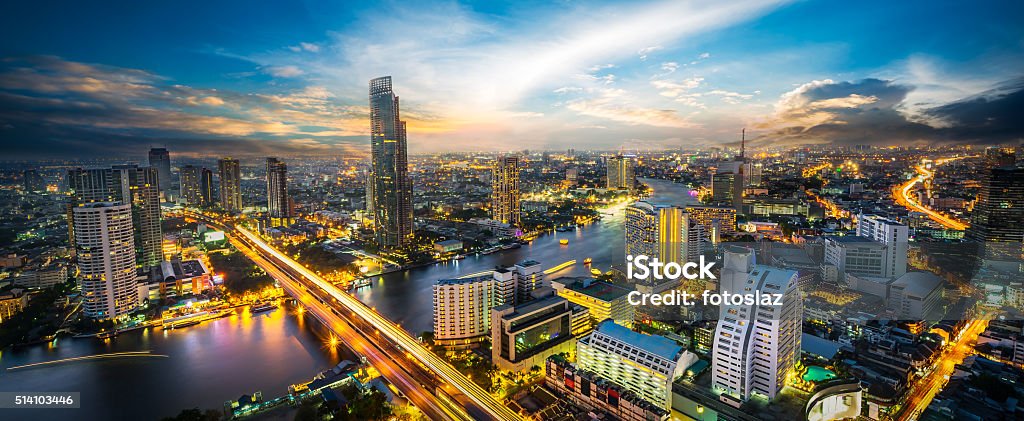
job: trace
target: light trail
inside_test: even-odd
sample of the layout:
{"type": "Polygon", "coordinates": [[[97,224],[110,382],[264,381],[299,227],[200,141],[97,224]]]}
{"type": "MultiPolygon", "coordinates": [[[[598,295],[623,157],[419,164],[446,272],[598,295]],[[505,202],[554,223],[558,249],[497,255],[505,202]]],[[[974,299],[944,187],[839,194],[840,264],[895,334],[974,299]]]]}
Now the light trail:
{"type": "Polygon", "coordinates": [[[413,338],[402,328],[377,313],[353,297],[345,293],[289,257],[267,244],[257,236],[244,228],[235,226],[234,230],[243,236],[263,253],[272,257],[304,277],[336,300],[349,311],[367,321],[393,342],[399,345],[446,382],[452,385],[461,393],[469,398],[494,419],[503,420],[521,420],[520,415],[499,402],[491,395],[439,357],[434,354],[413,338]]]}
{"type": "Polygon", "coordinates": [[[547,275],[554,273],[576,264],[578,260],[573,260],[567,261],[555,266],[543,271],[544,274],[547,275]]]}
{"type": "Polygon", "coordinates": [[[9,371],[43,366],[73,362],[105,359],[141,357],[152,358],[169,358],[169,355],[159,354],[153,354],[152,351],[130,351],[126,352],[121,352],[73,357],[56,360],[40,362],[16,366],[7,368],[9,371]]]}
{"type": "MultiPolygon", "coordinates": [[[[911,210],[923,213],[929,216],[929,218],[947,228],[957,230],[964,230],[970,225],[947,216],[923,205],[912,198],[911,192],[918,183],[922,183],[930,178],[934,177],[934,172],[929,170],[922,165],[917,165],[913,167],[919,174],[902,185],[898,185],[893,188],[893,197],[897,203],[911,210]]],[[[960,159],[971,158],[966,156],[964,157],[952,157],[939,159],[934,162],[936,166],[960,159]]]]}

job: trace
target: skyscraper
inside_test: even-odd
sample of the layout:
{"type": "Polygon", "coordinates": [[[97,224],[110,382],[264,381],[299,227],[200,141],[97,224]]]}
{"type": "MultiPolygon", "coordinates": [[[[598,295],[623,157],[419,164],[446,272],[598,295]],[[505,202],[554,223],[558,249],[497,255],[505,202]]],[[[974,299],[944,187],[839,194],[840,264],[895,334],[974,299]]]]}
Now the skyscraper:
{"type": "Polygon", "coordinates": [[[151,167],[139,167],[133,164],[112,166],[113,179],[115,190],[114,196],[122,203],[131,205],[137,260],[139,266],[145,268],[157,265],[162,261],[162,236],[160,198],[158,187],[158,169],[151,167]]]}
{"type": "Polygon", "coordinates": [[[180,197],[184,204],[191,206],[200,206],[204,204],[202,188],[202,179],[204,168],[191,165],[185,165],[179,169],[180,191],[180,197]]]}
{"type": "Polygon", "coordinates": [[[492,219],[515,226],[520,225],[520,190],[519,186],[520,176],[519,158],[515,156],[499,156],[492,167],[492,184],[491,205],[492,219]]]}
{"type": "Polygon", "coordinates": [[[724,252],[723,265],[720,276],[720,292],[734,294],[752,294],[759,290],[763,294],[782,294],[782,305],[767,305],[725,302],[719,306],[719,318],[715,333],[713,348],[712,388],[741,401],[747,400],[755,392],[772,400],[785,384],[786,376],[792,371],[800,357],[803,307],[797,284],[797,272],[755,264],[755,255],[752,249],[729,245],[724,252]]]}
{"type": "Polygon", "coordinates": [[[371,139],[373,190],[374,229],[376,240],[379,246],[386,249],[396,249],[410,244],[413,237],[412,185],[408,172],[406,122],[400,119],[399,98],[393,93],[391,76],[372,79],[369,83],[369,101],[371,116],[371,139]]]}
{"type": "Polygon", "coordinates": [[[607,163],[607,189],[623,189],[632,190],[635,186],[635,160],[634,156],[620,155],[608,158],[607,163]]]}
{"type": "Polygon", "coordinates": [[[162,244],[161,213],[159,198],[157,169],[150,167],[139,167],[133,163],[99,169],[71,169],[68,174],[68,183],[72,193],[68,203],[69,241],[74,245],[76,228],[72,211],[77,207],[96,202],[110,202],[130,205],[134,232],[137,264],[141,267],[149,267],[160,263],[162,259],[161,248],[162,244]]]}
{"type": "Polygon", "coordinates": [[[988,161],[992,167],[987,169],[975,207],[971,216],[971,223],[965,234],[965,238],[980,245],[983,258],[987,260],[1012,261],[1020,259],[1021,248],[1020,244],[1024,241],[1024,168],[1013,166],[1014,158],[1010,154],[1002,154],[995,157],[990,157],[988,161]]]}
{"type": "Polygon", "coordinates": [[[23,172],[24,192],[41,192],[46,190],[46,185],[45,181],[38,171],[33,169],[28,169],[23,172]]]}
{"type": "Polygon", "coordinates": [[[135,279],[136,275],[132,215],[132,209],[130,205],[113,202],[92,202],[73,208],[73,223],[77,227],[74,245],[76,251],[83,304],[83,312],[86,316],[97,319],[112,319],[125,315],[138,307],[138,295],[135,279]]]}
{"type": "Polygon", "coordinates": [[[173,200],[173,194],[171,190],[172,182],[170,159],[169,151],[165,148],[151,148],[148,155],[149,161],[149,165],[157,169],[158,175],[159,192],[164,196],[165,200],[173,200]]]}
{"type": "Polygon", "coordinates": [[[230,213],[235,213],[239,212],[243,209],[242,204],[240,181],[240,165],[239,160],[231,158],[218,159],[218,166],[220,181],[220,203],[223,210],[230,213]]]}
{"type": "Polygon", "coordinates": [[[645,201],[638,201],[627,207],[624,227],[625,237],[625,256],[645,255],[651,258],[657,258],[663,262],[674,262],[682,264],[697,258],[703,251],[702,242],[703,226],[690,218],[688,213],[678,207],[652,204],[645,201]]]}
{"type": "Polygon", "coordinates": [[[200,183],[200,192],[202,200],[202,206],[211,206],[215,202],[213,190],[213,175],[212,170],[204,167],[201,172],[200,183]]]}
{"type": "Polygon", "coordinates": [[[287,218],[291,217],[287,187],[287,168],[285,163],[277,158],[269,157],[266,161],[266,165],[267,203],[268,213],[271,218],[287,218]]]}

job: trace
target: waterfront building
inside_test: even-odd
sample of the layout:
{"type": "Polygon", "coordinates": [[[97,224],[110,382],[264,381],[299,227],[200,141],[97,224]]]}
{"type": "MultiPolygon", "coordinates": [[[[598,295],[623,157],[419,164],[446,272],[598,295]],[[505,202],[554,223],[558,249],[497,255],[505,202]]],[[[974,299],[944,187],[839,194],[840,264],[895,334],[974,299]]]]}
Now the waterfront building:
{"type": "Polygon", "coordinates": [[[551,284],[557,295],[573,303],[587,308],[591,318],[591,326],[595,326],[599,322],[611,318],[615,323],[632,329],[636,308],[628,303],[627,296],[632,290],[617,286],[609,282],[597,280],[590,277],[562,277],[553,280],[551,284]]]}
{"type": "Polygon", "coordinates": [[[675,262],[681,264],[694,260],[703,252],[703,226],[690,219],[688,213],[681,208],[673,206],[655,205],[645,201],[637,201],[626,208],[624,229],[625,237],[625,256],[647,255],[652,259],[656,258],[663,262],[675,262]]]}
{"type": "Polygon", "coordinates": [[[519,158],[515,156],[499,156],[493,164],[491,186],[492,184],[491,203],[491,219],[512,226],[519,226],[521,217],[520,202],[520,171],[519,158]]]}
{"type": "Polygon", "coordinates": [[[633,190],[635,187],[635,162],[636,160],[634,156],[620,154],[607,159],[607,188],[615,190],[633,190]]]}
{"type": "Polygon", "coordinates": [[[737,210],[733,208],[708,206],[689,206],[684,209],[692,220],[701,225],[708,238],[715,244],[719,243],[721,235],[730,235],[735,234],[737,225],[736,220],[737,210]]]}
{"type": "Polygon", "coordinates": [[[124,316],[138,307],[133,230],[131,205],[112,202],[91,202],[74,207],[72,211],[75,227],[75,244],[82,299],[83,313],[90,318],[99,319],[112,319],[124,316]]]}
{"type": "Polygon", "coordinates": [[[291,210],[288,192],[287,167],[285,163],[277,158],[270,157],[266,159],[266,168],[267,204],[268,214],[272,221],[278,222],[291,218],[291,210]]]}
{"type": "Polygon", "coordinates": [[[399,97],[393,93],[391,76],[372,79],[369,83],[369,97],[371,132],[372,178],[373,182],[372,195],[373,201],[372,205],[375,237],[379,246],[384,249],[397,249],[412,243],[414,229],[412,199],[412,183],[408,173],[407,141],[406,122],[400,119],[399,97]]]}
{"type": "Polygon", "coordinates": [[[169,151],[165,148],[151,148],[148,154],[149,167],[156,168],[158,175],[158,185],[159,193],[168,201],[173,201],[172,180],[170,157],[169,151]]]}
{"type": "Polygon", "coordinates": [[[595,330],[588,336],[580,339],[577,345],[577,364],[580,368],[591,372],[636,394],[641,398],[665,410],[670,410],[672,401],[672,384],[677,377],[681,376],[690,365],[697,361],[697,357],[673,341],[667,338],[634,332],[609,320],[605,320],[598,324],[595,330]]]}
{"type": "Polygon", "coordinates": [[[747,400],[754,393],[773,399],[785,384],[786,378],[793,370],[800,357],[803,312],[796,271],[780,269],[756,264],[754,250],[735,246],[727,246],[724,252],[723,265],[720,276],[720,292],[736,294],[782,294],[782,305],[762,305],[758,302],[736,305],[731,302],[720,305],[719,318],[715,333],[713,348],[712,388],[717,392],[721,392],[736,403],[747,400]]]}
{"type": "Polygon", "coordinates": [[[547,357],[562,352],[571,352],[575,344],[571,331],[572,325],[572,308],[569,302],[562,297],[550,296],[545,298],[535,300],[525,304],[515,306],[507,304],[496,307],[491,310],[491,340],[492,362],[502,370],[517,371],[524,371],[533,366],[543,367],[547,357]]]}
{"type": "Polygon", "coordinates": [[[518,304],[531,300],[534,292],[543,287],[550,286],[541,267],[539,262],[532,260],[525,260],[517,263],[513,266],[518,304]]]}
{"type": "Polygon", "coordinates": [[[432,286],[433,306],[433,324],[435,344],[453,348],[459,348],[471,346],[489,338],[491,331],[491,311],[494,307],[504,304],[501,282],[512,282],[489,274],[467,278],[439,280],[432,286]]]}
{"type": "Polygon", "coordinates": [[[907,265],[909,238],[909,227],[896,221],[876,215],[859,215],[857,223],[857,236],[868,238],[888,246],[888,252],[884,263],[887,267],[886,272],[892,277],[899,277],[907,272],[907,265]]]}
{"type": "Polygon", "coordinates": [[[243,210],[241,188],[241,170],[239,160],[228,157],[218,160],[218,166],[220,182],[220,205],[223,210],[230,213],[239,213],[243,210]]]}

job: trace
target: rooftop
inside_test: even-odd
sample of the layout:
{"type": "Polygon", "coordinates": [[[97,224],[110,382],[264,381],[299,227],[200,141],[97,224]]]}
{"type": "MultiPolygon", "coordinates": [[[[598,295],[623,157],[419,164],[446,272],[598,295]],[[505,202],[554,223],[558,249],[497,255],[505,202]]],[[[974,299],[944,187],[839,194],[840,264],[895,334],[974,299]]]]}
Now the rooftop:
{"type": "Polygon", "coordinates": [[[604,281],[592,280],[592,278],[574,277],[561,277],[552,281],[565,285],[566,288],[579,293],[584,294],[602,301],[611,301],[628,295],[631,290],[604,281]]]}
{"type": "Polygon", "coordinates": [[[908,272],[892,282],[891,287],[902,287],[905,293],[914,296],[923,298],[939,287],[942,282],[941,278],[930,272],[917,271],[913,272],[908,272]]]}
{"type": "Polygon", "coordinates": [[[598,324],[596,332],[609,336],[613,338],[669,360],[675,361],[682,349],[682,347],[672,340],[659,336],[649,335],[635,332],[610,320],[606,320],[598,324]]]}

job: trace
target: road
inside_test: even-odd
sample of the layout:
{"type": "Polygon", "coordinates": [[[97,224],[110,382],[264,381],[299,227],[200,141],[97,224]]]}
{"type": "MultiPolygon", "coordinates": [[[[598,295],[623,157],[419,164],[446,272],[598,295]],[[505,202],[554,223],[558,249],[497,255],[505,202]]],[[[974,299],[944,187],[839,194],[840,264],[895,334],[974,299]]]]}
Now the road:
{"type": "MultiPolygon", "coordinates": [[[[918,183],[922,183],[934,176],[934,172],[929,170],[922,165],[918,165],[914,167],[918,175],[905,183],[898,185],[893,188],[893,197],[898,204],[911,210],[923,213],[927,215],[933,220],[947,228],[957,230],[965,230],[968,226],[967,224],[942,214],[927,207],[912,198],[911,192],[918,183]]],[[[954,160],[966,158],[968,157],[953,157],[940,159],[935,161],[936,166],[941,165],[954,160]]]]}
{"type": "Polygon", "coordinates": [[[975,352],[972,345],[987,326],[988,321],[983,314],[979,319],[972,320],[964,329],[959,340],[949,345],[935,363],[933,370],[924,377],[915,382],[913,390],[909,393],[904,405],[895,419],[900,420],[913,420],[918,418],[942,389],[955,369],[956,365],[962,363],[965,358],[975,352]]]}
{"type": "Polygon", "coordinates": [[[347,340],[351,339],[356,343],[348,343],[354,351],[371,358],[376,358],[376,363],[370,362],[383,373],[387,370],[397,380],[384,376],[410,397],[414,404],[436,419],[468,419],[467,413],[452,413],[450,402],[444,402],[445,396],[436,396],[426,391],[424,386],[411,377],[396,360],[403,358],[403,354],[387,346],[374,348],[365,337],[355,334],[342,319],[343,314],[374,329],[374,336],[385,338],[401,349],[405,357],[415,361],[442,381],[442,388],[452,390],[469,401],[460,403],[476,418],[507,420],[522,419],[519,415],[495,399],[491,395],[410,336],[400,327],[385,318],[350,295],[327,282],[297,262],[267,244],[247,229],[220,222],[204,215],[191,215],[223,227],[226,235],[240,245],[247,255],[281,281],[287,291],[323,319],[330,328],[347,340]]]}

